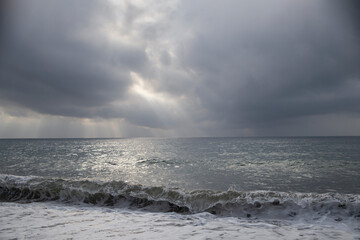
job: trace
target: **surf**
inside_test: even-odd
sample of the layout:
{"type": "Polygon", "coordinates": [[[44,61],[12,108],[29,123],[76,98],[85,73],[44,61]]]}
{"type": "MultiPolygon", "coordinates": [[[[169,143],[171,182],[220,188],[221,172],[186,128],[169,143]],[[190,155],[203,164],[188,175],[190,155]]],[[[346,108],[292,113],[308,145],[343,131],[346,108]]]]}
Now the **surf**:
{"type": "Polygon", "coordinates": [[[205,212],[220,217],[233,217],[257,219],[275,219],[286,220],[305,219],[309,221],[316,221],[325,217],[338,222],[349,220],[360,222],[360,195],[356,194],[324,193],[309,193],[266,191],[237,191],[233,190],[217,191],[203,189],[192,191],[186,191],[174,188],[146,186],[138,184],[131,184],[124,181],[110,181],[106,182],[87,180],[78,180],[29,176],[0,175],[0,201],[24,203],[53,201],[76,205],[83,204],[90,206],[132,209],[154,212],[173,212],[183,214],[195,214],[205,212]]]}

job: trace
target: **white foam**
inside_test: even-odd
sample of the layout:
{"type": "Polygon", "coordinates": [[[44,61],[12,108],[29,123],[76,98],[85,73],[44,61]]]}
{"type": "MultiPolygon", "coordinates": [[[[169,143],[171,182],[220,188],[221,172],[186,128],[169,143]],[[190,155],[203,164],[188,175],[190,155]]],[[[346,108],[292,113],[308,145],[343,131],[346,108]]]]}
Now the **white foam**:
{"type": "Polygon", "coordinates": [[[15,183],[16,184],[24,184],[28,182],[33,179],[37,178],[39,177],[33,176],[21,176],[5,174],[0,174],[0,182],[6,182],[11,181],[15,183]]]}
{"type": "Polygon", "coordinates": [[[300,221],[265,221],[242,219],[231,217],[217,217],[208,213],[202,213],[190,215],[184,215],[173,213],[158,213],[111,208],[67,205],[51,202],[45,203],[32,203],[28,204],[10,203],[0,203],[0,239],[65,239],[69,238],[78,239],[221,239],[297,239],[358,239],[360,235],[360,230],[351,228],[344,224],[307,224],[300,221]]]}

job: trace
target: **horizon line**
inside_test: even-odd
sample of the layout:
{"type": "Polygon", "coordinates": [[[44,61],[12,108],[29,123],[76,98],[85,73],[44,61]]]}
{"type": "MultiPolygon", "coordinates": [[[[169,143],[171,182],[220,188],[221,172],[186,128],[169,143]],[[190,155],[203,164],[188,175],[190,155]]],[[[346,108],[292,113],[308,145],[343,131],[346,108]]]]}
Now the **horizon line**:
{"type": "Polygon", "coordinates": [[[360,137],[360,135],[281,135],[277,136],[266,135],[262,136],[198,136],[186,137],[182,137],[162,136],[164,137],[158,136],[153,136],[131,137],[11,137],[7,138],[7,137],[4,138],[0,137],[0,140],[55,140],[59,140],[64,139],[62,140],[81,139],[90,139],[88,140],[97,139],[139,139],[143,138],[164,139],[169,139],[202,138],[312,138],[343,137],[360,137]]]}

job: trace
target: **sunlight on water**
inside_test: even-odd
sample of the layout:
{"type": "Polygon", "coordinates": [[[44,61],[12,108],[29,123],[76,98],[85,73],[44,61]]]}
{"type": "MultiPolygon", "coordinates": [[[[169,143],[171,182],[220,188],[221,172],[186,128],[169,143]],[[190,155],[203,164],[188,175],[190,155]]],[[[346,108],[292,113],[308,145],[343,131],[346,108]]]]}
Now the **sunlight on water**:
{"type": "Polygon", "coordinates": [[[37,140],[1,140],[1,173],[20,175],[33,175],[37,176],[98,179],[107,181],[118,180],[146,185],[174,187],[188,190],[201,189],[226,190],[231,186],[239,190],[264,190],[314,192],[320,192],[337,191],[347,193],[360,193],[360,138],[191,138],[189,139],[107,139],[37,140]]]}
{"type": "Polygon", "coordinates": [[[86,234],[96,237],[114,239],[133,239],[143,232],[147,238],[150,232],[154,239],[174,237],[174,232],[184,231],[179,236],[185,239],[200,236],[218,239],[227,236],[230,240],[243,235],[247,237],[277,239],[281,236],[285,239],[328,239],[335,236],[335,239],[354,239],[359,234],[360,206],[360,137],[339,138],[199,138],[177,139],[59,139],[25,140],[0,140],[0,218],[5,224],[0,231],[5,238],[49,239],[57,231],[61,240],[65,236],[83,239],[86,234]],[[161,235],[159,230],[166,234],[161,235]]]}

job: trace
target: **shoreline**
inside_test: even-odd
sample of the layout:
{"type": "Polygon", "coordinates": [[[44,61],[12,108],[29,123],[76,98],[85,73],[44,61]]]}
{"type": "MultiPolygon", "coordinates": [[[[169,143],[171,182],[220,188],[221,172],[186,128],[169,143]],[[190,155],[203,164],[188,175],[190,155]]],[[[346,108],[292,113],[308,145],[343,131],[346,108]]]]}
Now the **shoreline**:
{"type": "Polygon", "coordinates": [[[52,202],[23,204],[1,202],[0,207],[0,220],[1,224],[0,233],[3,239],[17,238],[22,239],[90,239],[175,239],[267,239],[271,240],[286,239],[329,239],[359,239],[360,231],[353,230],[345,224],[332,224],[326,223],[310,224],[299,221],[271,221],[253,220],[231,217],[217,217],[209,213],[203,213],[188,215],[183,215],[175,213],[157,213],[125,209],[67,205],[52,202]]]}

